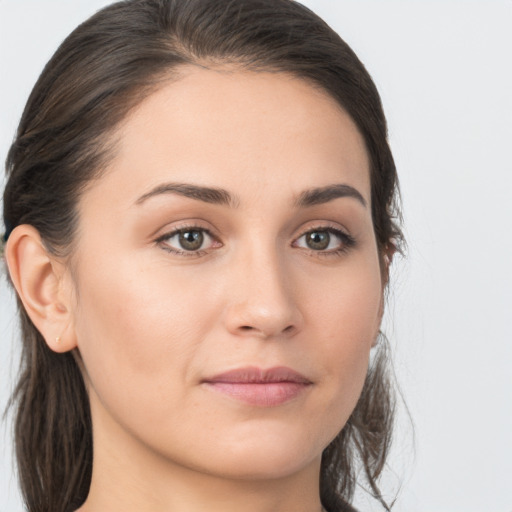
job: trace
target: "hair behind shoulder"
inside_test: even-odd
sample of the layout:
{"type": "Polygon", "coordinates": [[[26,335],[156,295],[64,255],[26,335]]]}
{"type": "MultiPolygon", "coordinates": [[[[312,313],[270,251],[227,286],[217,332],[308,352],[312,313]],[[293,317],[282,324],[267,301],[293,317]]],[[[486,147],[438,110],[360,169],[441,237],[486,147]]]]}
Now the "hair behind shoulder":
{"type": "MultiPolygon", "coordinates": [[[[64,256],[71,255],[77,226],[76,206],[81,193],[90,181],[100,175],[115,151],[114,130],[127,114],[164,81],[178,79],[181,65],[213,66],[228,64],[255,71],[261,70],[290,73],[326,91],[350,114],[364,138],[371,163],[371,201],[375,235],[381,256],[401,239],[397,200],[398,186],[395,167],[387,139],[387,127],[379,95],[366,69],[348,46],[326,23],[301,4],[290,0],[125,0],[102,9],[69,35],[45,67],[28,100],[6,162],[8,180],[4,195],[4,218],[8,231],[21,224],[30,224],[38,230],[49,251],[64,256]]],[[[15,435],[17,461],[22,492],[29,512],[69,512],[79,507],[88,495],[92,466],[92,428],[87,394],[80,370],[80,353],[56,354],[49,349],[18,300],[23,345],[20,376],[11,402],[16,406],[15,435]]],[[[323,453],[321,476],[321,498],[329,512],[350,510],[359,467],[375,497],[387,508],[376,485],[385,463],[391,439],[394,401],[386,371],[387,352],[385,339],[376,349],[361,397],[348,423],[323,453]]]]}

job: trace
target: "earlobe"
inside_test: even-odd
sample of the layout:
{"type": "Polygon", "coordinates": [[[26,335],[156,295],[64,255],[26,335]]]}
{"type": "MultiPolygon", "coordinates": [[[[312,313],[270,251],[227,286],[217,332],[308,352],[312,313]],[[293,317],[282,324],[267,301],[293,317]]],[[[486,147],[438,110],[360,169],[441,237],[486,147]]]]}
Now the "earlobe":
{"type": "Polygon", "coordinates": [[[71,325],[70,297],[66,297],[63,284],[65,278],[64,265],[47,251],[38,232],[34,227],[27,225],[20,225],[13,230],[8,239],[5,251],[5,257],[10,276],[24,307],[32,322],[44,338],[50,349],[59,352],[66,352],[76,347],[75,337],[71,325]]]}
{"type": "Polygon", "coordinates": [[[384,312],[384,305],[385,301],[384,297],[384,293],[382,293],[381,296],[378,315],[377,327],[373,340],[371,347],[373,348],[378,345],[379,341],[379,338],[381,334],[381,325],[384,312]]]}

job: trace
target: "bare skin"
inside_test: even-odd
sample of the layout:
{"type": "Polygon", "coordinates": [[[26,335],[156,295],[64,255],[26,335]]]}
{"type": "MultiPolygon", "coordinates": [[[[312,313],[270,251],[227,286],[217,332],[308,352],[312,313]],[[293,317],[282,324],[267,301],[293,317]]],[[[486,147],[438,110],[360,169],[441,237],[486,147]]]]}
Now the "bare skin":
{"type": "Polygon", "coordinates": [[[71,266],[48,255],[31,226],[19,226],[10,237],[7,253],[11,274],[30,316],[54,351],[78,350],[82,356],[91,405],[94,435],[94,463],[90,495],[79,512],[205,512],[320,512],[319,476],[322,451],[341,430],[358,400],[381,319],[383,283],[371,217],[369,165],[364,143],[351,119],[331,98],[302,81],[284,74],[205,70],[184,68],[184,76],[150,96],[125,120],[118,132],[118,152],[103,176],[85,191],[79,205],[79,233],[71,266]],[[234,384],[228,392],[211,378],[245,366],[264,370],[283,366],[303,376],[304,382],[247,396],[234,384]]]}

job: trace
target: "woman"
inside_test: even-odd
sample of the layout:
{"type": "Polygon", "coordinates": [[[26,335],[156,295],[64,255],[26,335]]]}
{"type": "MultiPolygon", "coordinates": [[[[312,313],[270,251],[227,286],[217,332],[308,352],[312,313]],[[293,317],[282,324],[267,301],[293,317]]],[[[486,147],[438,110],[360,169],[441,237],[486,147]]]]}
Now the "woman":
{"type": "Polygon", "coordinates": [[[390,443],[393,402],[385,372],[385,344],[378,338],[389,266],[401,237],[396,221],[397,180],[379,96],[366,70],[348,46],[320,19],[298,3],[287,0],[125,0],[101,11],[72,32],[49,62],[31,94],[7,160],[8,180],[4,195],[5,255],[11,279],[18,294],[23,340],[23,368],[16,392],[16,451],[22,489],[29,511],[169,511],[348,511],[356,483],[366,483],[387,510],[377,485],[390,443]]]}

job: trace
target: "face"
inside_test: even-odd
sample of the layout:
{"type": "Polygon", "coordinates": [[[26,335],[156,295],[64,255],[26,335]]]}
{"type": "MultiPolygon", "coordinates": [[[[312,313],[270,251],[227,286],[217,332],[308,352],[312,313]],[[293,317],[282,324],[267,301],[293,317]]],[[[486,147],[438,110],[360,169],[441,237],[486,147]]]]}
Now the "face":
{"type": "Polygon", "coordinates": [[[363,141],[350,117],[331,98],[302,81],[285,74],[217,71],[189,68],[179,81],[167,84],[143,102],[119,128],[117,154],[104,175],[83,194],[79,207],[79,230],[73,276],[76,301],[72,324],[90,395],[96,446],[120,446],[133,458],[152,457],[165,464],[228,477],[259,478],[286,476],[318,464],[322,451],[339,432],[355,406],[365,378],[369,353],[379,328],[382,302],[382,279],[371,216],[369,164],[363,141]]]}

